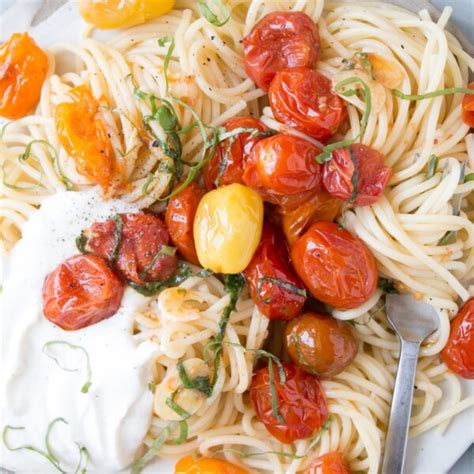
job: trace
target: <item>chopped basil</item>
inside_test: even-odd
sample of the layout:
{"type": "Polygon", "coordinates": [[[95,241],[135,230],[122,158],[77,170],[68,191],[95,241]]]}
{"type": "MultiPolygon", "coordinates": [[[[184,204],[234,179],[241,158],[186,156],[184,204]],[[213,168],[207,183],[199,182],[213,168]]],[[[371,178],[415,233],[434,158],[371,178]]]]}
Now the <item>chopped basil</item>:
{"type": "Polygon", "coordinates": [[[155,393],[155,390],[157,385],[155,381],[152,381],[148,383],[148,388],[151,393],[155,393]]]}
{"type": "Polygon", "coordinates": [[[319,443],[324,432],[328,430],[331,426],[334,421],[334,416],[330,415],[322,426],[318,433],[317,434],[313,439],[310,444],[306,453],[307,456],[319,443]]]}
{"type": "Polygon", "coordinates": [[[378,278],[378,288],[382,290],[384,293],[389,294],[398,294],[399,292],[396,287],[395,284],[394,280],[382,278],[378,278]]]}
{"type": "Polygon", "coordinates": [[[348,202],[351,204],[355,202],[358,196],[359,178],[359,168],[357,158],[353,150],[351,145],[349,148],[349,154],[354,167],[354,171],[351,180],[352,188],[352,193],[350,198],[348,202]]]}
{"type": "Polygon", "coordinates": [[[433,154],[430,157],[428,165],[428,169],[426,175],[426,179],[428,179],[432,178],[435,174],[437,170],[439,162],[439,158],[437,155],[433,154]]]}
{"type": "Polygon", "coordinates": [[[186,421],[182,419],[179,423],[180,433],[178,437],[173,441],[175,445],[179,445],[184,443],[188,438],[188,425],[186,421]]]}
{"type": "Polygon", "coordinates": [[[267,304],[271,301],[271,297],[264,299],[261,296],[262,287],[264,282],[269,282],[276,285],[285,290],[303,297],[307,297],[307,293],[305,289],[300,288],[293,284],[279,279],[267,276],[263,276],[258,279],[256,287],[256,292],[259,298],[266,304],[267,304]]]}
{"type": "Polygon", "coordinates": [[[0,140],[4,138],[3,137],[7,127],[15,121],[11,121],[6,123],[0,128],[0,140]]]}
{"type": "Polygon", "coordinates": [[[470,173],[466,175],[464,179],[464,183],[471,182],[469,181],[474,181],[474,173],[470,173]]]}
{"type": "Polygon", "coordinates": [[[120,245],[123,231],[123,222],[120,214],[115,214],[112,219],[115,223],[114,236],[114,246],[111,255],[111,261],[113,265],[116,262],[119,252],[120,245]]]}
{"type": "Polygon", "coordinates": [[[177,393],[177,391],[175,391],[171,396],[167,398],[165,402],[168,407],[170,408],[182,418],[185,419],[189,418],[192,415],[174,401],[174,399],[177,393]]]}
{"type": "Polygon", "coordinates": [[[392,90],[393,95],[402,99],[412,101],[424,100],[442,96],[452,95],[453,94],[460,93],[470,95],[474,95],[474,89],[465,88],[461,87],[454,87],[450,88],[442,89],[423,94],[419,94],[411,95],[405,94],[401,91],[396,89],[392,90]]]}
{"type": "Polygon", "coordinates": [[[205,395],[208,399],[212,393],[212,387],[210,383],[209,377],[205,376],[199,376],[191,380],[186,372],[186,371],[182,362],[179,362],[177,365],[178,374],[183,384],[183,387],[187,389],[194,389],[199,391],[205,395]]]}
{"type": "Polygon", "coordinates": [[[373,81],[374,77],[372,69],[372,65],[369,58],[368,53],[362,52],[355,52],[354,56],[359,59],[363,67],[368,74],[373,81]]]}
{"type": "Polygon", "coordinates": [[[455,231],[447,231],[443,237],[439,240],[437,245],[440,246],[444,246],[449,244],[452,238],[456,233],[455,231]]]}
{"type": "MultiPolygon", "coordinates": [[[[285,420],[282,416],[278,409],[278,398],[276,390],[274,370],[273,369],[273,362],[269,357],[268,362],[268,367],[270,382],[271,399],[273,416],[282,424],[286,424],[285,420]]],[[[285,383],[280,380],[280,384],[285,383]]]]}
{"type": "Polygon", "coordinates": [[[81,389],[81,393],[87,393],[92,383],[92,371],[88,352],[84,348],[84,347],[72,344],[66,341],[58,340],[54,340],[48,342],[43,345],[42,350],[45,355],[54,360],[59,367],[63,370],[71,372],[76,372],[80,370],[80,367],[71,368],[66,366],[64,363],[61,363],[60,358],[56,355],[48,351],[55,346],[65,346],[74,351],[80,351],[84,354],[87,379],[81,389]]]}
{"type": "Polygon", "coordinates": [[[386,304],[384,304],[374,312],[373,313],[369,313],[369,317],[366,321],[362,323],[354,320],[349,320],[348,322],[354,325],[365,326],[366,326],[372,321],[375,316],[379,314],[382,310],[386,308],[386,304]]]}
{"type": "MultiPolygon", "coordinates": [[[[5,186],[11,189],[18,191],[22,191],[35,189],[39,187],[44,188],[46,187],[42,183],[44,175],[43,168],[39,159],[31,155],[25,156],[19,154],[18,159],[21,165],[25,161],[30,157],[34,158],[38,162],[39,166],[40,176],[37,183],[29,185],[21,186],[10,183],[7,180],[7,173],[5,169],[6,162],[3,163],[1,168],[3,175],[2,181],[5,186]]],[[[10,122],[5,125],[7,125],[12,122],[10,122]]]]}
{"type": "Polygon", "coordinates": [[[198,0],[198,6],[199,10],[202,15],[207,21],[215,26],[220,27],[224,25],[228,22],[230,18],[230,14],[228,10],[223,3],[219,0],[198,0]],[[215,14],[211,9],[207,3],[211,2],[219,9],[219,13],[215,14]]]}
{"type": "Polygon", "coordinates": [[[75,240],[76,246],[79,251],[84,254],[88,253],[87,252],[86,247],[88,240],[87,236],[85,235],[84,231],[81,231],[81,233],[75,240]]]}
{"type": "Polygon", "coordinates": [[[146,278],[147,275],[153,268],[160,259],[165,256],[173,257],[176,253],[177,249],[175,247],[166,245],[162,245],[157,253],[153,258],[148,266],[141,272],[140,271],[139,277],[142,279],[146,278]]]}

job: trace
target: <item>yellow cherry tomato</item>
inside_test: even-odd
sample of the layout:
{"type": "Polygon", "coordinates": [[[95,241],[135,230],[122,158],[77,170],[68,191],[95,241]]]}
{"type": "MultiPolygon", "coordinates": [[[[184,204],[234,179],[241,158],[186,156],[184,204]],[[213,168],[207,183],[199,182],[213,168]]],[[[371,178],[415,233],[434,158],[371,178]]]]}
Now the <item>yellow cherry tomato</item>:
{"type": "Polygon", "coordinates": [[[170,11],[174,6],[176,0],[80,0],[79,5],[79,11],[84,20],[101,29],[108,29],[129,27],[135,25],[141,24],[152,18],[156,18],[170,11]]]}
{"type": "Polygon", "coordinates": [[[255,191],[241,184],[235,183],[230,185],[216,189],[204,195],[198,206],[194,222],[194,235],[197,254],[199,261],[204,268],[208,268],[217,273],[235,274],[244,270],[252,259],[261,238],[264,211],[262,198],[255,191]]]}
{"type": "Polygon", "coordinates": [[[239,467],[227,461],[206,457],[195,459],[191,456],[187,456],[180,459],[175,467],[175,474],[248,474],[247,470],[239,467]]]}

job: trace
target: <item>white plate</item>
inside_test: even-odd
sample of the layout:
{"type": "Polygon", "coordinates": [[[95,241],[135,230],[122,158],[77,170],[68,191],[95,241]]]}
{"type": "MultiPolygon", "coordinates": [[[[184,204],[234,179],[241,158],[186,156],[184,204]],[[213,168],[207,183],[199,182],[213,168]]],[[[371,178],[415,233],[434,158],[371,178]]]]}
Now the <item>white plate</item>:
{"type": "MultiPolygon", "coordinates": [[[[428,432],[410,441],[408,446],[407,461],[405,472],[410,473],[444,474],[449,470],[474,441],[474,408],[457,415],[442,437],[432,431],[428,432]]],[[[47,47],[59,42],[76,42],[80,39],[82,24],[77,11],[77,2],[72,0],[58,10],[44,22],[34,28],[30,27],[31,21],[43,2],[39,0],[17,0],[6,12],[2,14],[0,26],[0,41],[5,40],[12,32],[28,30],[40,45],[47,47]]],[[[465,8],[465,14],[458,16],[472,20],[466,24],[472,26],[473,8],[474,0],[436,0],[437,5],[450,4],[456,8],[461,6],[465,8]]],[[[391,3],[397,4],[415,12],[427,6],[434,17],[437,11],[426,0],[391,0],[391,3]]],[[[160,460],[145,468],[144,473],[152,474],[162,474],[174,472],[174,461],[160,460]]],[[[463,381],[464,395],[469,396],[474,396],[474,381],[463,381]]],[[[465,48],[472,54],[474,50],[465,37],[457,32],[458,37],[462,41],[465,48]]],[[[46,0],[51,3],[62,3],[61,0],[46,0]]]]}

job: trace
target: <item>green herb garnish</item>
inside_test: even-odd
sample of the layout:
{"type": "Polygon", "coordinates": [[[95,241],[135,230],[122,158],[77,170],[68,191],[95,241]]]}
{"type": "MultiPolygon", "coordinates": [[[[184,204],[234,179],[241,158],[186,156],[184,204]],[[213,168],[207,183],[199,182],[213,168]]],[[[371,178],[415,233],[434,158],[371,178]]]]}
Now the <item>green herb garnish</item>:
{"type": "Polygon", "coordinates": [[[112,219],[115,223],[114,236],[114,246],[111,255],[111,261],[113,265],[116,262],[119,252],[120,245],[123,231],[123,222],[120,214],[117,214],[112,217],[112,219]]]}
{"type": "Polygon", "coordinates": [[[439,161],[439,157],[437,155],[433,154],[429,157],[428,169],[426,173],[426,179],[428,179],[432,178],[435,174],[438,168],[439,161]]]}
{"type": "Polygon", "coordinates": [[[442,89],[423,94],[417,94],[413,95],[405,94],[401,91],[396,89],[392,90],[393,95],[400,98],[404,100],[415,101],[423,100],[460,93],[470,95],[474,95],[474,89],[465,88],[461,87],[454,87],[450,88],[442,89]]]}
{"type": "Polygon", "coordinates": [[[186,371],[182,362],[179,362],[177,365],[178,374],[183,384],[183,387],[187,389],[194,389],[199,391],[205,395],[208,399],[212,393],[212,387],[210,383],[209,377],[205,376],[199,376],[191,380],[186,372],[186,371]]]}
{"type": "Polygon", "coordinates": [[[394,280],[383,278],[379,278],[378,281],[378,288],[382,290],[384,293],[389,294],[399,294],[399,292],[396,287],[395,284],[394,280]]]}
{"type": "Polygon", "coordinates": [[[224,25],[228,22],[230,18],[230,14],[228,10],[223,3],[219,0],[198,0],[198,7],[200,12],[205,19],[210,23],[217,27],[220,27],[224,25]],[[218,14],[215,14],[208,5],[209,2],[211,2],[218,8],[219,12],[218,14]]]}
{"type": "Polygon", "coordinates": [[[259,298],[267,305],[271,300],[271,296],[269,300],[269,298],[263,299],[261,295],[262,289],[264,282],[268,282],[276,285],[285,290],[298,295],[299,296],[306,297],[307,293],[305,289],[299,287],[289,282],[284,281],[277,278],[267,276],[263,276],[258,279],[256,287],[256,292],[259,298]]]}
{"type": "Polygon", "coordinates": [[[447,231],[441,239],[439,240],[437,245],[440,246],[444,246],[449,244],[452,238],[452,237],[456,235],[456,232],[451,230],[452,231],[447,231]]]}
{"type": "Polygon", "coordinates": [[[362,52],[356,52],[353,56],[359,59],[363,67],[371,79],[374,80],[374,77],[372,69],[372,65],[369,58],[368,53],[362,52]]]}
{"type": "Polygon", "coordinates": [[[466,175],[464,179],[464,183],[471,182],[469,181],[474,181],[474,173],[470,173],[466,175]]]}

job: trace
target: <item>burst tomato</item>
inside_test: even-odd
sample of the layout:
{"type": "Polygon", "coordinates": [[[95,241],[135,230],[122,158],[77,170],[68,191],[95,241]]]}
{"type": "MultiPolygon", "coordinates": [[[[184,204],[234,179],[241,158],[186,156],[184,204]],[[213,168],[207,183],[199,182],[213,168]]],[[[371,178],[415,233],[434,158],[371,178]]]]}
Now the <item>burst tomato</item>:
{"type": "Polygon", "coordinates": [[[297,273],[315,298],[334,307],[344,309],[352,309],[366,302],[376,291],[378,279],[376,264],[373,255],[363,242],[348,231],[340,228],[337,224],[328,222],[314,223],[310,228],[301,238],[296,241],[291,250],[292,262],[297,273]]]}
{"type": "Polygon", "coordinates": [[[255,25],[250,33],[243,40],[245,59],[245,68],[248,75],[260,88],[266,91],[276,73],[284,68],[305,67],[313,67],[319,58],[320,46],[320,40],[317,26],[309,16],[300,12],[273,12],[265,16],[255,25]]]}
{"type": "Polygon", "coordinates": [[[302,315],[288,322],[285,329],[284,342],[286,350],[295,364],[303,369],[320,377],[331,377],[343,371],[353,360],[357,353],[357,343],[348,323],[334,319],[328,315],[310,312],[302,315]]]}
{"type": "Polygon", "coordinates": [[[461,376],[467,379],[474,379],[474,298],[472,298],[465,303],[451,323],[450,335],[448,341],[441,354],[442,359],[451,370],[461,376]]]}
{"type": "Polygon", "coordinates": [[[285,383],[280,383],[280,375],[277,365],[273,362],[274,382],[276,393],[276,402],[278,411],[284,422],[279,421],[274,415],[272,406],[271,379],[268,367],[264,367],[254,373],[250,387],[250,398],[258,418],[275,438],[284,443],[291,443],[298,439],[307,438],[320,429],[328,417],[328,409],[324,393],[319,381],[316,377],[303,371],[292,363],[283,363],[285,375],[285,383]]]}
{"type": "Polygon", "coordinates": [[[346,118],[347,113],[344,101],[332,91],[331,81],[319,72],[307,68],[284,69],[274,77],[269,90],[269,99],[273,114],[278,121],[295,128],[321,141],[326,141],[335,133],[346,118]]]}
{"type": "MultiPolygon", "coordinates": [[[[254,136],[250,133],[241,133],[235,136],[220,142],[214,155],[206,165],[203,171],[205,185],[207,190],[211,190],[218,186],[236,183],[243,184],[242,178],[243,166],[249,154],[253,147],[262,137],[258,135],[254,136]]],[[[233,131],[240,128],[248,128],[255,129],[259,132],[268,132],[267,128],[261,121],[249,116],[243,116],[233,118],[224,123],[224,128],[229,132],[233,131]]]]}
{"type": "Polygon", "coordinates": [[[261,312],[270,319],[292,319],[300,313],[306,300],[305,290],[304,286],[292,269],[286,242],[281,230],[268,222],[264,224],[261,240],[252,260],[243,273],[248,284],[252,298],[261,312]]]}
{"type": "Polygon", "coordinates": [[[243,180],[250,187],[258,191],[263,199],[274,204],[279,204],[288,208],[294,208],[301,204],[322,188],[321,167],[315,160],[316,156],[320,154],[320,149],[311,143],[301,138],[291,135],[279,134],[260,141],[254,146],[244,166],[243,180]]]}
{"type": "Polygon", "coordinates": [[[305,474],[351,474],[349,466],[347,462],[342,455],[338,452],[331,452],[320,456],[313,461],[310,466],[305,472],[305,474]]]}
{"type": "MultiPolygon", "coordinates": [[[[465,94],[463,98],[462,105],[462,115],[464,123],[470,127],[474,127],[474,95],[465,94]]],[[[474,89],[474,82],[469,83],[469,89],[474,89]]]]}
{"type": "Polygon", "coordinates": [[[169,247],[169,234],[164,223],[157,217],[151,214],[117,214],[115,217],[104,222],[95,223],[83,233],[85,251],[101,256],[111,264],[115,266],[119,274],[126,280],[139,284],[147,282],[162,280],[170,277],[175,271],[177,259],[174,253],[174,248],[169,247]]]}
{"type": "Polygon", "coordinates": [[[0,115],[13,120],[23,117],[33,109],[40,99],[41,89],[48,70],[48,57],[36,44],[32,38],[26,33],[21,34],[16,33],[0,46],[0,63],[1,67],[0,78],[0,115]]]}
{"type": "Polygon", "coordinates": [[[169,201],[165,216],[165,221],[173,243],[186,260],[196,265],[200,264],[197,256],[194,239],[193,226],[197,208],[199,203],[205,192],[197,183],[193,182],[179,193],[171,198],[169,201]]]}
{"type": "Polygon", "coordinates": [[[48,320],[65,330],[77,330],[97,323],[115,314],[119,309],[124,289],[123,284],[102,258],[90,255],[76,255],[67,259],[46,277],[43,288],[43,312],[48,320]]]}
{"type": "Polygon", "coordinates": [[[192,456],[187,456],[180,459],[175,467],[175,474],[248,474],[247,470],[239,467],[229,462],[224,460],[205,457],[200,457],[196,459],[192,456]]]}
{"type": "Polygon", "coordinates": [[[323,182],[326,189],[331,195],[359,206],[363,206],[372,204],[378,200],[383,193],[391,177],[391,168],[384,165],[384,156],[377,151],[363,144],[354,144],[352,146],[338,149],[332,152],[331,159],[323,164],[323,182]]]}
{"type": "Polygon", "coordinates": [[[84,85],[73,88],[69,92],[74,101],[59,104],[56,109],[55,118],[57,132],[60,143],[65,150],[75,161],[78,172],[93,183],[100,185],[105,193],[113,186],[118,186],[122,181],[122,175],[120,167],[116,161],[114,152],[111,142],[108,137],[105,122],[98,116],[100,103],[93,96],[89,86],[84,85]]]}

